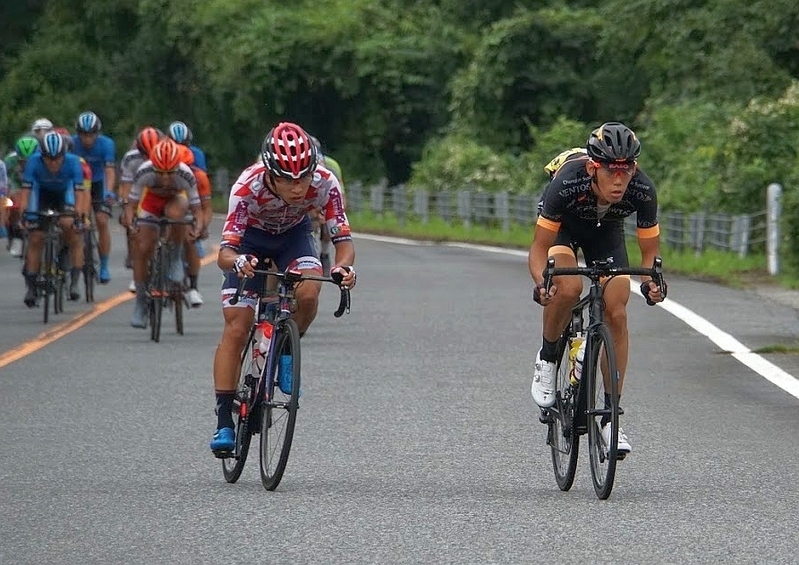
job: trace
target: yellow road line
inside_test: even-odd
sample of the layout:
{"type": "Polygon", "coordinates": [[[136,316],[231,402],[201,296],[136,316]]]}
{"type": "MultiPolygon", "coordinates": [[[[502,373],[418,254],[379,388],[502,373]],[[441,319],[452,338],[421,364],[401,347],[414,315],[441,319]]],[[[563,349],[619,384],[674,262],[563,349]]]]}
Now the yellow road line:
{"type": "MultiPolygon", "coordinates": [[[[126,291],[99,302],[90,310],[82,312],[71,319],[40,334],[35,338],[24,343],[0,355],[0,368],[16,361],[77,330],[111,309],[135,297],[134,293],[126,291]]],[[[215,261],[219,247],[215,245],[212,249],[208,250],[205,258],[201,260],[201,265],[205,266],[215,261]]]]}

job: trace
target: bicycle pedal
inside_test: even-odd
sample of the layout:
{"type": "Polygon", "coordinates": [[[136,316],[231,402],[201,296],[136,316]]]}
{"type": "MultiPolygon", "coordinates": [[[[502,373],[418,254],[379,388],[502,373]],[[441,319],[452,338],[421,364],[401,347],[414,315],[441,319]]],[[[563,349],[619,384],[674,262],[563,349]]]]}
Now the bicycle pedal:
{"type": "Polygon", "coordinates": [[[549,424],[553,422],[552,417],[548,410],[542,409],[540,409],[539,416],[539,422],[543,424],[549,424]]]}
{"type": "Polygon", "coordinates": [[[629,452],[623,452],[617,451],[617,455],[616,459],[617,461],[621,461],[625,459],[629,452]]]}
{"type": "Polygon", "coordinates": [[[217,458],[220,459],[235,458],[235,455],[233,451],[227,450],[214,450],[216,451],[212,451],[213,455],[217,458]]]}

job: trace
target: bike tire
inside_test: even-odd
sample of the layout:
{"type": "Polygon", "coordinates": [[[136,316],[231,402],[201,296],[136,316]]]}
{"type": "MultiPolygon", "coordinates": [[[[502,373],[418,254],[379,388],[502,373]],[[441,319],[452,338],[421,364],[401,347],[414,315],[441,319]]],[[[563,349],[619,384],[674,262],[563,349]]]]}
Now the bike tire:
{"type": "Polygon", "coordinates": [[[557,368],[556,401],[555,405],[548,410],[549,418],[547,442],[551,449],[551,455],[556,482],[561,491],[568,491],[572,487],[575,477],[579,453],[579,439],[576,420],[577,411],[578,389],[570,385],[570,371],[569,354],[572,338],[570,328],[566,328],[559,342],[558,348],[559,352],[557,368]]]}
{"type": "Polygon", "coordinates": [[[83,234],[84,240],[84,260],[83,273],[85,292],[85,300],[89,303],[94,302],[94,291],[96,279],[96,275],[94,259],[94,241],[91,229],[86,229],[83,234]]]}
{"type": "Polygon", "coordinates": [[[45,243],[45,253],[43,267],[42,288],[44,312],[43,313],[43,320],[46,325],[49,319],[50,299],[54,282],[52,274],[55,268],[54,261],[54,244],[51,239],[47,239],[45,243]]]}
{"type": "Polygon", "coordinates": [[[180,335],[184,335],[184,293],[178,286],[172,294],[172,298],[174,303],[175,313],[176,332],[180,335]]]}
{"type": "Polygon", "coordinates": [[[64,306],[65,282],[65,273],[57,266],[54,281],[54,313],[59,314],[63,312],[64,306]]]}
{"type": "Polygon", "coordinates": [[[255,334],[254,329],[252,329],[246,346],[241,355],[241,370],[232,413],[234,424],[236,443],[232,457],[222,459],[222,464],[224,479],[229,483],[235,483],[240,477],[247,459],[253,433],[252,422],[254,417],[253,408],[255,404],[255,392],[258,388],[258,377],[254,361],[258,345],[253,338],[255,334]]]}
{"type": "Polygon", "coordinates": [[[296,323],[290,318],[276,326],[277,338],[273,341],[274,354],[265,374],[269,380],[265,383],[267,396],[262,405],[260,433],[260,471],[263,487],[271,492],[276,489],[282,479],[288,460],[292,444],[299,404],[300,384],[300,338],[296,323]],[[289,353],[292,357],[292,389],[290,395],[283,394],[277,383],[280,356],[289,353]]]}
{"type": "Polygon", "coordinates": [[[607,326],[603,323],[591,328],[584,363],[583,378],[587,387],[586,404],[588,434],[589,456],[593,485],[598,498],[604,500],[610,496],[614,484],[617,459],[618,421],[618,374],[612,336],[607,326]],[[601,421],[603,416],[607,416],[611,427],[610,440],[607,446],[603,440],[601,430],[601,421]],[[610,406],[606,406],[605,393],[609,394],[610,406]]]}
{"type": "Polygon", "coordinates": [[[151,316],[152,325],[151,332],[151,340],[157,343],[160,342],[161,329],[163,313],[164,303],[166,299],[166,275],[168,266],[167,262],[168,260],[166,252],[163,246],[159,246],[156,252],[156,256],[151,273],[152,280],[151,305],[152,309],[151,316]]]}

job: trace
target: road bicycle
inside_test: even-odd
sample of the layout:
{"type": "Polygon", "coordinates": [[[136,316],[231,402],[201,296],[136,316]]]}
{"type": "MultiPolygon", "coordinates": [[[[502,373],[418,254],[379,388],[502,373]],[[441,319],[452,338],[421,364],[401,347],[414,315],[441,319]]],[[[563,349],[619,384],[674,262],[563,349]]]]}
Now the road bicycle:
{"type": "Polygon", "coordinates": [[[38,221],[44,225],[43,238],[43,256],[38,276],[35,283],[36,298],[43,298],[43,320],[45,324],[49,322],[50,305],[51,299],[53,306],[53,314],[63,313],[63,307],[66,282],[66,272],[65,265],[68,249],[64,243],[62,230],[58,221],[65,216],[74,217],[73,212],[58,212],[49,208],[36,214],[38,221]]]}
{"type": "Polygon", "coordinates": [[[611,279],[619,275],[650,276],[659,287],[663,289],[662,260],[656,256],[652,268],[615,267],[611,260],[595,261],[592,266],[556,268],[554,258],[549,257],[544,273],[545,292],[549,291],[554,276],[584,276],[590,279],[589,291],[573,307],[570,321],[558,342],[558,352],[555,405],[541,410],[540,420],[548,426],[547,443],[550,447],[556,482],[561,490],[568,491],[574,482],[579,450],[579,436],[587,434],[592,482],[598,499],[607,499],[611,493],[615,479],[616,463],[627,454],[618,452],[619,415],[623,413],[619,406],[618,375],[612,336],[603,316],[603,300],[604,288],[611,279]],[[569,355],[578,339],[584,340],[585,348],[581,377],[577,380],[570,378],[573,363],[569,355]],[[602,427],[610,423],[609,443],[603,439],[602,427]]]}
{"type": "MultiPolygon", "coordinates": [[[[296,309],[295,288],[304,281],[321,281],[338,285],[341,291],[340,303],[333,315],[338,318],[350,310],[350,291],[340,286],[342,275],[336,271],[331,277],[304,275],[297,271],[278,272],[258,269],[255,273],[263,276],[263,287],[260,292],[253,323],[245,346],[241,354],[241,370],[234,401],[233,415],[235,434],[234,451],[214,453],[221,461],[226,482],[233,483],[238,480],[245,464],[253,434],[260,434],[260,475],[264,488],[271,491],[276,489],[282,479],[290,453],[299,404],[301,376],[300,334],[291,314],[296,309]],[[291,390],[282,390],[279,382],[280,364],[290,357],[291,373],[291,390]],[[269,296],[265,287],[269,276],[278,278],[277,302],[268,302],[269,296]],[[264,329],[272,331],[266,356],[262,351],[259,335],[264,329]]],[[[242,278],[229,304],[237,304],[247,279],[242,278]]]]}
{"type": "Polygon", "coordinates": [[[83,273],[85,296],[85,300],[89,303],[94,302],[94,291],[99,281],[99,266],[98,243],[97,232],[93,221],[95,218],[94,214],[91,212],[83,217],[84,260],[83,273]]]}
{"type": "MultiPolygon", "coordinates": [[[[172,257],[176,255],[174,251],[176,243],[168,239],[168,226],[194,225],[194,219],[180,220],[173,220],[166,217],[158,220],[139,220],[138,222],[158,225],[159,231],[155,251],[148,264],[148,278],[146,288],[146,295],[148,307],[148,319],[151,331],[151,341],[160,342],[163,313],[164,309],[174,309],[175,315],[176,330],[179,335],[184,335],[184,326],[183,313],[185,301],[185,280],[173,281],[168,277],[172,257]]],[[[182,248],[183,243],[177,243],[182,248]]]]}

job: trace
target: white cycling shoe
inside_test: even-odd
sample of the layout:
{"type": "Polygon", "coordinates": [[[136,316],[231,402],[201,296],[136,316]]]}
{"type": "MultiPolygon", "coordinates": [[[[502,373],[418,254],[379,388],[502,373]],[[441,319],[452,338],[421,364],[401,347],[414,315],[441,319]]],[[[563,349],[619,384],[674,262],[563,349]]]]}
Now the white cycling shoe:
{"type": "Polygon", "coordinates": [[[536,357],[534,376],[531,387],[531,392],[533,399],[538,406],[542,408],[548,408],[554,405],[555,402],[557,369],[556,363],[540,360],[540,349],[536,357]]]}
{"type": "MultiPolygon", "coordinates": [[[[631,446],[628,438],[620,426],[618,429],[617,454],[617,458],[622,459],[631,452],[631,446]]],[[[602,438],[605,445],[609,445],[611,437],[611,425],[609,421],[602,429],[601,432],[602,438]]]]}
{"type": "Polygon", "coordinates": [[[197,289],[191,288],[186,293],[186,300],[192,308],[197,308],[203,305],[204,301],[201,295],[197,289]]]}

